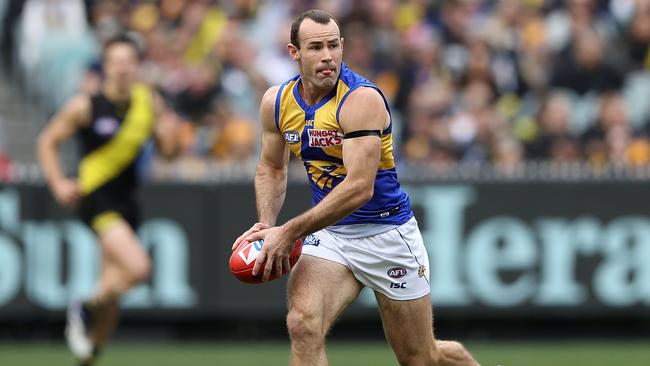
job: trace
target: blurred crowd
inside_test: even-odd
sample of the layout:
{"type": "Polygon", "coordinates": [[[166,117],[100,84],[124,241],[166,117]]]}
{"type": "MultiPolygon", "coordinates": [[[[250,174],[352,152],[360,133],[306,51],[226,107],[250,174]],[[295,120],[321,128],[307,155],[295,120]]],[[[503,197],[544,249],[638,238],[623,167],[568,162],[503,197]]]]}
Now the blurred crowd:
{"type": "Polygon", "coordinates": [[[54,94],[52,105],[57,107],[66,93],[50,86],[74,82],[68,89],[96,90],[100,79],[97,57],[100,43],[119,32],[128,31],[141,41],[144,51],[142,79],[158,87],[182,123],[183,168],[198,176],[208,164],[244,164],[256,159],[259,137],[257,118],[260,97],[267,88],[293,76],[298,71],[286,52],[291,21],[296,14],[312,8],[322,8],[339,19],[344,39],[344,61],[357,72],[376,83],[388,97],[394,115],[396,155],[399,161],[434,166],[492,163],[509,168],[531,161],[567,163],[582,162],[596,169],[610,165],[639,167],[650,161],[650,0],[306,0],[148,0],[27,0],[21,10],[24,29],[30,29],[14,47],[22,74],[37,75],[38,70],[47,74],[48,85],[26,88],[35,94],[54,94]],[[67,77],[57,84],[48,59],[52,54],[65,59],[59,70],[67,77]],[[49,51],[40,44],[66,47],[49,51]],[[86,70],[72,78],[74,70],[86,70]]]}

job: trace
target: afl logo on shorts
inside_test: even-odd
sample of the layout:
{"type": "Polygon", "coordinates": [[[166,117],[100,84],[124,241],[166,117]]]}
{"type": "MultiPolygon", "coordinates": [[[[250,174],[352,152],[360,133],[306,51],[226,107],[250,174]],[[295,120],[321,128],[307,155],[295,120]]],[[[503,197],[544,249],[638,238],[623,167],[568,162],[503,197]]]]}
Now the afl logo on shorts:
{"type": "Polygon", "coordinates": [[[288,130],[284,132],[284,138],[290,145],[296,144],[300,142],[300,134],[296,131],[292,130],[288,130]]]}
{"type": "Polygon", "coordinates": [[[390,268],[387,272],[388,276],[395,279],[398,279],[406,275],[407,274],[407,270],[405,268],[401,267],[392,267],[394,268],[390,268]]]}
{"type": "Polygon", "coordinates": [[[119,126],[119,122],[117,119],[110,117],[101,117],[95,121],[94,125],[94,129],[97,134],[101,136],[110,136],[114,134],[118,130],[119,126]]]}

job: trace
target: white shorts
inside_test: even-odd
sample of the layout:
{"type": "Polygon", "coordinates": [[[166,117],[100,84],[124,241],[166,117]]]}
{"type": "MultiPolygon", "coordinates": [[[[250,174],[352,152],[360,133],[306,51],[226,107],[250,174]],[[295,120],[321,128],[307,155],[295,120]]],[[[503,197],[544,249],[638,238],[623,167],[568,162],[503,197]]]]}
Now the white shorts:
{"type": "Polygon", "coordinates": [[[308,236],[304,242],[302,253],[336,262],[346,266],[362,284],[381,293],[394,300],[409,300],[419,298],[430,293],[429,276],[429,259],[415,218],[411,218],[408,222],[384,232],[375,235],[356,238],[341,237],[326,228],[308,236]]]}

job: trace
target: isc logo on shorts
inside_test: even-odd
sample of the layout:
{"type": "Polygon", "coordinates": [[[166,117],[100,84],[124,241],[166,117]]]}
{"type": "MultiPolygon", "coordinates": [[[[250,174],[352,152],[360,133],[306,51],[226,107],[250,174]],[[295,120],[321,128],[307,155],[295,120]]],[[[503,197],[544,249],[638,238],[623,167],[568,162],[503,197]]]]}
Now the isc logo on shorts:
{"type": "Polygon", "coordinates": [[[311,147],[325,147],[341,145],[343,140],[341,135],[338,130],[330,130],[308,129],[309,145],[311,147]]]}

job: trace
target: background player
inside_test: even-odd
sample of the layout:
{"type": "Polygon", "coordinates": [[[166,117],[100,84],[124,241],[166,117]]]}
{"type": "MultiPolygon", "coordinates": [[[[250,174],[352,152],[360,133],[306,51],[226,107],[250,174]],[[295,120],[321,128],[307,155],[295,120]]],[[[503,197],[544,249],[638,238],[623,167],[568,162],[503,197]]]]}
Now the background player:
{"type": "Polygon", "coordinates": [[[391,119],[386,102],[378,88],[348,69],[342,62],[343,41],[337,23],[325,12],[314,10],[301,14],[292,25],[289,52],[298,65],[300,74],[279,87],[270,88],[262,99],[260,111],[263,130],[261,157],[255,180],[259,222],[236,240],[233,248],[243,240],[265,239],[265,243],[252,274],[262,273],[265,280],[273,270],[283,273],[289,269],[288,257],[295,239],[306,237],[302,257],[289,279],[287,324],[292,342],[292,365],[326,365],[325,336],[338,316],[358,295],[364,285],[374,289],[387,338],[401,365],[478,365],[462,345],[456,342],[434,341],[428,277],[428,257],[407,196],[399,187],[392,152],[391,119]],[[313,192],[314,207],[280,226],[274,226],[285,197],[289,149],[304,162],[313,192]]]}
{"type": "Polygon", "coordinates": [[[38,158],[54,197],[62,206],[79,209],[82,219],[95,231],[101,247],[101,272],[97,290],[93,298],[83,303],[72,303],[69,308],[66,335],[71,351],[84,364],[91,364],[99,348],[108,339],[117,323],[119,298],[132,287],[148,278],[150,271],[150,258],[141,246],[134,232],[138,218],[136,199],[136,164],[142,148],[153,134],[156,139],[158,150],[163,156],[170,157],[176,152],[175,124],[172,118],[160,118],[165,113],[161,97],[147,86],[136,82],[139,60],[139,46],[127,37],[118,37],[105,43],[103,54],[104,79],[98,95],[81,94],[74,97],[55,115],[40,135],[38,142],[38,158]],[[59,162],[58,146],[63,142],[76,134],[80,137],[82,156],[77,179],[65,177],[59,162]]]}

